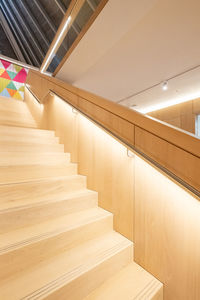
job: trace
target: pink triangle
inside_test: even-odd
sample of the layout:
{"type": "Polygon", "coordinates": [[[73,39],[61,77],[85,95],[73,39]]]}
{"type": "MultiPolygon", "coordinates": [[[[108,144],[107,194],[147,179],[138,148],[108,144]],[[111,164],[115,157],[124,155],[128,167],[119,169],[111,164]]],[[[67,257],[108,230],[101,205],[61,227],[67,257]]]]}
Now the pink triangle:
{"type": "Polygon", "coordinates": [[[1,60],[1,62],[5,68],[6,70],[10,65],[11,63],[3,60],[1,60]]]}
{"type": "Polygon", "coordinates": [[[24,83],[26,80],[27,74],[24,68],[22,69],[21,69],[19,73],[14,77],[13,81],[24,83]]]}

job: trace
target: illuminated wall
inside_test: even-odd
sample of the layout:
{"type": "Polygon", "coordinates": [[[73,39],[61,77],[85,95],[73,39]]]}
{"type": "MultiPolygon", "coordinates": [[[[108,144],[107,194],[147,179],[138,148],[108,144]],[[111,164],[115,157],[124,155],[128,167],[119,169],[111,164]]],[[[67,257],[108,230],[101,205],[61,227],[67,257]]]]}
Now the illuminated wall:
{"type": "Polygon", "coordinates": [[[0,59],[0,96],[2,96],[19,100],[23,100],[24,98],[24,85],[28,73],[28,69],[25,68],[9,62],[4,60],[0,59]]]}
{"type": "Polygon", "coordinates": [[[114,228],[119,232],[134,242],[134,249],[135,261],[152,274],[164,284],[164,300],[200,300],[200,199],[185,189],[135,153],[128,156],[126,147],[82,115],[73,110],[69,105],[57,97],[49,96],[43,105],[39,104],[26,89],[26,101],[31,112],[41,128],[55,130],[56,135],[65,146],[65,152],[71,153],[71,160],[78,163],[78,173],[87,176],[87,187],[92,190],[98,191],[98,202],[100,206],[114,214],[114,228]]]}

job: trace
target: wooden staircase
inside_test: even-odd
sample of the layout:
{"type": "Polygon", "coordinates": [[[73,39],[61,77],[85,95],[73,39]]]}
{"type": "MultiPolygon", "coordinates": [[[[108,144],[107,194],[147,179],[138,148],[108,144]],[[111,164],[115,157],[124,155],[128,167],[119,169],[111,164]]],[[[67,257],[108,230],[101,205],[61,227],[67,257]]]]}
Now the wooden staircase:
{"type": "Polygon", "coordinates": [[[133,299],[162,300],[162,284],[133,261],[133,243],[113,230],[113,218],[112,214],[98,207],[98,193],[87,189],[86,177],[77,174],[77,165],[70,162],[70,153],[64,153],[64,148],[52,131],[38,129],[25,103],[13,100],[1,98],[0,103],[0,239],[0,300],[29,299],[63,299],[72,300],[76,299],[123,300],[133,299]]]}

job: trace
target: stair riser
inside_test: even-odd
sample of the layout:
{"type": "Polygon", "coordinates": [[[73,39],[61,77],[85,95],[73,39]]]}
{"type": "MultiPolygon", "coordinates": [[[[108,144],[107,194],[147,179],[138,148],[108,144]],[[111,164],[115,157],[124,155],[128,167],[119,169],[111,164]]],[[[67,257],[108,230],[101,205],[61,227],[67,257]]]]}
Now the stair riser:
{"type": "Polygon", "coordinates": [[[71,177],[64,179],[52,180],[50,179],[46,181],[41,180],[37,182],[26,183],[2,185],[0,187],[0,203],[6,203],[7,201],[24,200],[29,201],[30,197],[36,201],[50,199],[54,200],[59,197],[64,196],[68,193],[85,188],[86,188],[86,178],[83,176],[74,176],[72,179],[71,177]]]}
{"type": "Polygon", "coordinates": [[[42,222],[44,222],[57,217],[86,209],[92,208],[97,206],[97,202],[98,202],[96,194],[86,195],[88,196],[84,196],[61,201],[54,202],[50,202],[42,205],[34,206],[25,209],[15,210],[5,213],[0,212],[0,233],[4,233],[21,228],[26,226],[30,226],[42,222]]]}
{"type": "Polygon", "coordinates": [[[37,145],[30,144],[30,145],[25,144],[19,145],[8,145],[8,143],[5,144],[7,145],[4,145],[0,146],[0,152],[32,152],[30,153],[37,152],[37,153],[44,152],[48,153],[55,152],[64,152],[64,145],[59,144],[43,145],[45,144],[37,145]]]}
{"type": "Polygon", "coordinates": [[[5,110],[18,113],[30,113],[26,104],[26,103],[16,100],[11,100],[7,98],[4,98],[0,97],[0,111],[5,110]]]}
{"type": "MultiPolygon", "coordinates": [[[[47,296],[47,292],[39,297],[37,299],[56,300],[54,299],[64,300],[68,299],[73,300],[81,300],[100,285],[106,280],[127,265],[133,260],[133,250],[132,246],[129,246],[105,260],[98,265],[94,268],[86,272],[70,282],[65,285],[62,283],[62,287],[58,288],[54,291],[49,291],[49,295],[47,296]]],[[[30,299],[36,299],[37,298],[34,297],[30,299]]]]}
{"type": "Polygon", "coordinates": [[[20,121],[25,119],[31,121],[29,122],[33,122],[33,118],[31,114],[28,110],[22,111],[13,111],[9,109],[5,109],[7,108],[3,109],[0,109],[0,115],[4,117],[5,119],[5,117],[12,120],[13,119],[18,119],[20,121]]]}
{"type": "Polygon", "coordinates": [[[4,166],[23,165],[36,165],[34,164],[49,165],[66,164],[70,162],[70,159],[68,154],[62,153],[55,153],[51,154],[41,153],[31,153],[25,152],[17,153],[7,152],[9,153],[1,152],[0,159],[0,166],[4,166]]]}
{"type": "Polygon", "coordinates": [[[0,136],[8,136],[17,137],[21,137],[21,136],[29,138],[30,137],[34,137],[36,138],[41,137],[54,137],[55,135],[56,134],[52,131],[36,129],[28,129],[19,127],[5,126],[0,126],[0,136]]]}
{"type": "Polygon", "coordinates": [[[63,176],[73,175],[77,174],[77,164],[76,164],[69,163],[64,166],[59,167],[55,166],[28,166],[30,167],[24,166],[15,166],[9,167],[11,166],[0,167],[0,184],[13,183],[17,181],[18,182],[43,178],[47,178],[63,176]]]}
{"type": "Polygon", "coordinates": [[[4,280],[8,278],[14,274],[17,275],[17,273],[27,269],[44,260],[65,251],[77,246],[81,243],[97,237],[106,233],[112,230],[112,226],[113,222],[112,216],[109,216],[84,225],[50,237],[44,237],[39,241],[31,244],[31,240],[27,245],[22,246],[18,249],[10,248],[9,252],[5,253],[0,255],[0,263],[1,267],[0,272],[0,280],[4,280]]]}
{"type": "Polygon", "coordinates": [[[13,126],[33,128],[37,128],[37,126],[35,122],[31,120],[26,119],[22,120],[24,119],[19,120],[21,119],[11,119],[4,117],[0,117],[0,125],[8,125],[13,126]]]}
{"type": "Polygon", "coordinates": [[[58,137],[40,137],[34,137],[28,136],[30,137],[18,136],[10,136],[12,135],[4,136],[0,135],[0,147],[5,145],[9,143],[13,143],[13,146],[21,145],[21,143],[29,145],[34,144],[32,145],[48,144],[46,145],[53,144],[58,144],[59,142],[59,141],[58,137]]]}

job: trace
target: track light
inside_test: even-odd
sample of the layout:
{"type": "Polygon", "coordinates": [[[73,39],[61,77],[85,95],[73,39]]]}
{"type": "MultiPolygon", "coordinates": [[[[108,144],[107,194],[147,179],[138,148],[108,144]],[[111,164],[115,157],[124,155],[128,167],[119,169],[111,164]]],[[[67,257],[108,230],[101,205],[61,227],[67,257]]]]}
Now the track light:
{"type": "Polygon", "coordinates": [[[168,82],[166,81],[164,82],[163,82],[162,86],[162,90],[166,91],[168,88],[168,82]]]}

